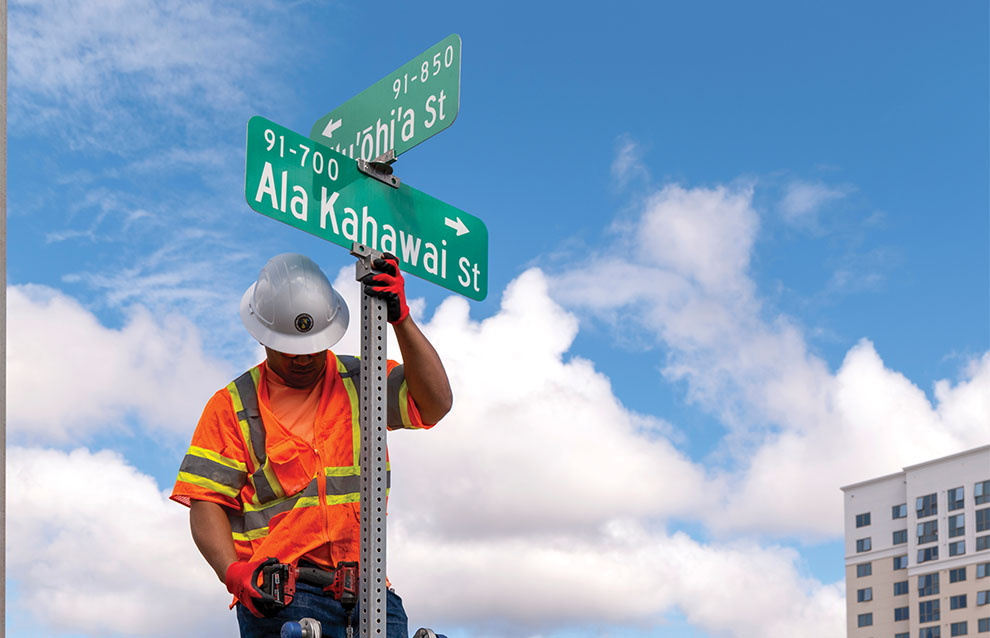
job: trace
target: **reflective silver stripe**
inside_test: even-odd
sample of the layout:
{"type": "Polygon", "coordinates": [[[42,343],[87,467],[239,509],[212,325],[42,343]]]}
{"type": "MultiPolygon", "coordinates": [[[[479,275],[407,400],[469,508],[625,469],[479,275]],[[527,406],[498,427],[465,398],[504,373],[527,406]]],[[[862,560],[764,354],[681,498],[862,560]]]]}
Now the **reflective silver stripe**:
{"type": "Polygon", "coordinates": [[[326,476],[326,495],[342,495],[360,492],[360,476],[355,475],[353,476],[326,476]]]}
{"type": "Polygon", "coordinates": [[[289,511],[294,508],[301,499],[307,498],[314,499],[313,505],[315,506],[318,495],[318,486],[315,478],[305,489],[289,498],[272,505],[256,511],[247,511],[242,513],[228,512],[228,517],[231,524],[231,529],[233,533],[243,534],[252,530],[268,527],[271,519],[280,514],[289,511]]]}
{"type": "Polygon", "coordinates": [[[340,374],[342,378],[354,378],[354,383],[357,384],[360,376],[360,360],[358,357],[347,355],[337,355],[338,361],[344,365],[346,372],[340,374]]]}
{"type": "Polygon", "coordinates": [[[262,466],[266,459],[265,446],[265,431],[258,404],[257,390],[249,370],[233,381],[239,393],[243,410],[236,415],[239,420],[246,420],[249,425],[251,443],[255,456],[262,466]]]}
{"type": "Polygon", "coordinates": [[[243,534],[245,529],[244,522],[244,518],[242,513],[228,508],[224,508],[230,524],[232,533],[238,533],[243,534]]]}
{"type": "Polygon", "coordinates": [[[237,418],[248,423],[250,440],[250,444],[259,463],[251,477],[259,502],[268,502],[276,499],[277,495],[264,472],[264,468],[267,463],[267,457],[265,449],[266,435],[263,421],[260,414],[257,391],[252,375],[249,370],[236,379],[234,384],[238,392],[243,410],[237,413],[237,418]]]}
{"type": "Polygon", "coordinates": [[[187,453],[182,462],[179,471],[199,476],[239,491],[246,481],[247,473],[211,460],[187,453]]]}
{"type": "Polygon", "coordinates": [[[398,365],[388,374],[387,385],[387,426],[392,429],[405,427],[402,421],[401,411],[400,394],[401,387],[405,380],[404,373],[404,365],[398,365]]]}

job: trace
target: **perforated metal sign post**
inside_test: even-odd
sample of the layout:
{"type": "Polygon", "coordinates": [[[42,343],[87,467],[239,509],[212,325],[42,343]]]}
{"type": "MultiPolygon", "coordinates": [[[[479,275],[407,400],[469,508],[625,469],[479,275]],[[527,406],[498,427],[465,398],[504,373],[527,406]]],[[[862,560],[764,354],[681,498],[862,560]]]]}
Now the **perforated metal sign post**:
{"type": "MultiPolygon", "coordinates": [[[[386,384],[387,380],[386,309],[384,300],[366,294],[362,288],[361,301],[361,350],[359,399],[361,440],[360,471],[360,525],[361,529],[360,572],[361,591],[360,598],[360,638],[384,638],[386,634],[386,565],[387,423],[386,384]]],[[[372,262],[383,253],[354,242],[350,253],[357,257],[356,276],[358,280],[373,272],[372,262]]]]}

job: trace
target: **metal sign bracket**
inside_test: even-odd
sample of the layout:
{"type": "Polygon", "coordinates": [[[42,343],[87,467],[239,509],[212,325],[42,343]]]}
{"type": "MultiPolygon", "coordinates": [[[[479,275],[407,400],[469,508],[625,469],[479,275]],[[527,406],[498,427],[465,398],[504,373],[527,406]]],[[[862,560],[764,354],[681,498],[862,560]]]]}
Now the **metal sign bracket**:
{"type": "Polygon", "coordinates": [[[392,164],[396,161],[396,157],[394,149],[390,149],[378,157],[373,160],[368,161],[361,159],[357,159],[357,167],[359,171],[394,188],[398,189],[400,185],[400,181],[398,177],[393,174],[392,164]]]}

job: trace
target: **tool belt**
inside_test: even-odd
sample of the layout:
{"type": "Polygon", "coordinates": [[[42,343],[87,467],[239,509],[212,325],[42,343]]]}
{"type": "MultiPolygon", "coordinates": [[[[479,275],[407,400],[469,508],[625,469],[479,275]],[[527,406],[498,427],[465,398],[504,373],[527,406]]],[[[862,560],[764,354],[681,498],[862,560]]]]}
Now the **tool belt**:
{"type": "Polygon", "coordinates": [[[327,594],[334,598],[348,609],[356,605],[358,594],[358,562],[340,562],[333,570],[327,570],[307,561],[300,561],[296,569],[295,577],[296,581],[305,583],[319,587],[327,594]]]}
{"type": "Polygon", "coordinates": [[[297,582],[302,582],[322,588],[330,587],[335,582],[336,569],[327,569],[316,565],[307,561],[300,561],[298,565],[296,578],[297,582]]]}
{"type": "Polygon", "coordinates": [[[273,616],[292,602],[295,594],[297,581],[320,587],[325,595],[331,596],[341,604],[349,614],[357,604],[358,596],[358,562],[341,562],[332,570],[327,570],[303,560],[298,564],[279,563],[276,558],[270,558],[259,568],[262,578],[261,588],[256,587],[261,597],[256,605],[263,615],[268,617],[273,616]]]}

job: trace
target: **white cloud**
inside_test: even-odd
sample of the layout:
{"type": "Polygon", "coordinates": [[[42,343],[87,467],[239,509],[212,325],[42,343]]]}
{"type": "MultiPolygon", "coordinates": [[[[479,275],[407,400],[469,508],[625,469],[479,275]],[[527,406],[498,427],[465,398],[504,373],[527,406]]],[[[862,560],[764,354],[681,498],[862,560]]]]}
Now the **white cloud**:
{"type": "MultiPolygon", "coordinates": [[[[267,41],[268,22],[249,20],[250,11],[233,4],[103,0],[86,2],[24,1],[12,3],[9,16],[11,113],[14,124],[25,127],[41,127],[60,134],[74,147],[94,146],[126,154],[142,148],[157,133],[138,123],[135,118],[146,115],[168,119],[167,127],[214,127],[213,118],[202,118],[200,108],[222,112],[243,106],[251,100],[244,89],[252,75],[265,69],[271,58],[261,42],[267,41]]],[[[253,80],[253,85],[276,85],[277,74],[253,80]]]]}
{"type": "Polygon", "coordinates": [[[454,409],[435,430],[427,433],[398,432],[391,437],[396,481],[412,494],[413,502],[436,501],[438,508],[408,513],[440,538],[529,535],[535,533],[593,533],[601,523],[616,517],[664,517],[701,508],[703,473],[661,435],[664,425],[629,411],[614,398],[609,381],[585,359],[564,357],[577,332],[576,320],[549,299],[544,276],[537,270],[529,270],[511,284],[503,296],[501,312],[479,323],[470,320],[466,301],[449,297],[423,329],[440,353],[453,384],[454,409]],[[436,475],[401,469],[422,467],[443,458],[445,480],[436,483],[436,475]]]}
{"type": "Polygon", "coordinates": [[[545,275],[533,268],[509,284],[496,315],[478,322],[471,319],[466,301],[448,297],[422,327],[443,357],[455,394],[454,410],[431,432],[393,432],[389,438],[393,486],[390,501],[390,577],[405,601],[413,626],[465,625],[479,636],[533,636],[561,628],[616,627],[648,628],[664,623],[664,616],[679,610],[700,628],[730,636],[832,636],[842,631],[845,604],[840,587],[805,579],[794,550],[746,543],[709,545],[663,529],[669,518],[696,518],[713,503],[703,471],[672,446],[663,434],[671,426],[629,411],[615,399],[609,381],[586,360],[566,356],[578,329],[575,317],[550,300],[545,275]]]}
{"type": "Polygon", "coordinates": [[[118,455],[107,451],[93,453],[83,449],[67,452],[36,448],[10,447],[7,452],[7,577],[18,593],[18,612],[32,614],[37,636],[61,631],[72,635],[195,636],[233,635],[237,619],[225,609],[230,599],[221,583],[200,557],[189,535],[187,509],[168,501],[152,479],[136,470],[118,455]]]}
{"type": "MultiPolygon", "coordinates": [[[[663,616],[677,607],[698,627],[737,638],[803,635],[812,638],[835,636],[843,624],[842,589],[802,577],[797,554],[787,548],[737,544],[703,545],[681,533],[651,532],[632,520],[613,520],[589,537],[564,533],[447,539],[416,525],[415,519],[391,511],[390,551],[389,571],[411,617],[412,626],[466,625],[474,636],[536,635],[542,630],[599,626],[645,628],[663,623],[663,616]]],[[[17,590],[19,611],[33,615],[35,629],[51,634],[206,637],[233,634],[234,617],[227,609],[229,598],[190,540],[186,509],[168,500],[155,483],[114,453],[12,447],[8,452],[8,577],[17,590]]],[[[434,505],[440,500],[433,496],[425,504],[434,505]]]]}
{"type": "Polygon", "coordinates": [[[748,185],[732,188],[720,186],[710,189],[685,189],[677,185],[668,185],[648,198],[643,215],[632,239],[638,250],[636,257],[644,263],[654,265],[696,282],[707,290],[723,294],[747,292],[748,282],[744,277],[750,258],[750,253],[758,228],[758,217],[751,206],[752,187],[748,185]]]}
{"type": "Polygon", "coordinates": [[[617,188],[624,189],[635,181],[646,183],[651,179],[649,173],[642,161],[642,148],[627,134],[619,137],[616,143],[616,152],[610,169],[613,182],[617,188]]]}
{"type": "Polygon", "coordinates": [[[136,306],[120,329],[109,329],[75,300],[54,289],[35,285],[8,287],[8,393],[7,418],[14,441],[57,442],[79,441],[98,431],[117,428],[123,415],[134,414],[150,429],[185,435],[196,421],[209,396],[231,379],[229,366],[203,353],[196,326],[176,315],[155,318],[145,310],[136,306]]]}
{"type": "Polygon", "coordinates": [[[761,547],[752,543],[702,544],[683,534],[652,533],[629,521],[616,521],[594,537],[552,536],[509,539],[445,541],[403,525],[390,538],[390,572],[414,625],[423,624],[443,630],[445,624],[471,626],[479,636],[535,636],[543,632],[571,629],[614,631],[622,627],[647,631],[665,624],[665,617],[678,609],[696,629],[734,638],[829,638],[842,634],[846,610],[842,585],[824,585],[799,573],[800,560],[795,551],[780,547],[761,547]]]}
{"type": "Polygon", "coordinates": [[[819,215],[823,207],[827,204],[844,198],[852,192],[852,188],[848,186],[829,186],[821,182],[810,182],[799,180],[794,180],[787,185],[786,190],[780,204],[781,215],[785,222],[793,226],[809,230],[819,230],[819,215]]]}
{"type": "Polygon", "coordinates": [[[772,534],[802,534],[823,537],[841,533],[842,505],[838,486],[900,470],[906,465],[985,444],[990,425],[990,375],[987,355],[972,363],[959,383],[937,382],[934,406],[910,380],[885,366],[870,342],[864,341],[849,351],[841,368],[833,373],[819,356],[810,352],[801,327],[787,316],[768,317],[748,271],[758,223],[750,189],[720,187],[687,189],[672,184],[644,199],[641,216],[617,242],[640,247],[621,260],[608,256],[584,261],[557,279],[555,289],[564,303],[609,321],[619,331],[636,330],[651,337],[667,354],[663,377],[686,382],[690,399],[717,416],[731,429],[721,448],[735,462],[709,472],[738,487],[709,521],[713,529],[726,533],[748,530],[772,534]]]}

